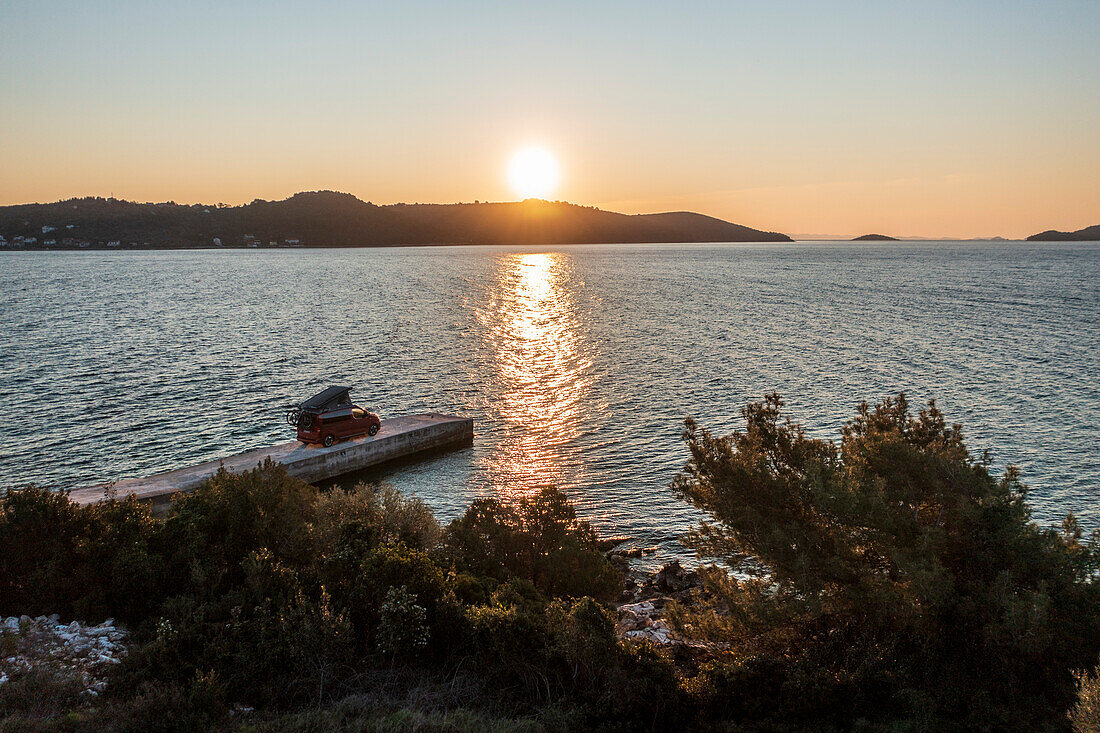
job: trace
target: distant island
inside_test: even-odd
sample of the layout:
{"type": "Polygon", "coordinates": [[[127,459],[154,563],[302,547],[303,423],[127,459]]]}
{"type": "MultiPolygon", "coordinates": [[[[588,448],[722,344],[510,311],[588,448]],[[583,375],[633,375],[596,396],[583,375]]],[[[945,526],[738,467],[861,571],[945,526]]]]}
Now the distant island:
{"type": "Polygon", "coordinates": [[[1100,241],[1100,225],[1095,225],[1071,232],[1065,232],[1053,230],[1049,230],[1027,237],[1027,241],[1100,241]]]}
{"type": "Polygon", "coordinates": [[[300,193],[281,201],[258,200],[239,206],[132,202],[110,198],[90,197],[45,204],[29,204],[0,207],[0,247],[28,249],[262,247],[343,247],[448,244],[489,245],[493,244],[524,245],[528,244],[792,241],[786,234],[762,231],[692,212],[627,215],[563,202],[537,200],[503,203],[421,204],[376,205],[346,193],[321,191],[300,193]]]}
{"type": "Polygon", "coordinates": [[[899,241],[897,238],[879,234],[866,234],[852,239],[851,241],[899,241]]]}

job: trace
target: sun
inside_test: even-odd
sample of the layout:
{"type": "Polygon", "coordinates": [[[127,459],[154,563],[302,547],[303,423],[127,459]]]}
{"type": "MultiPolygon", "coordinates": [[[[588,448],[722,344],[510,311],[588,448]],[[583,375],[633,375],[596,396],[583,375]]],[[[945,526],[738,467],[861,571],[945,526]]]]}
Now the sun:
{"type": "Polygon", "coordinates": [[[549,151],[541,147],[531,146],[517,151],[512,156],[509,165],[509,179],[515,194],[522,198],[546,198],[554,192],[558,183],[560,171],[557,161],[549,151]]]}

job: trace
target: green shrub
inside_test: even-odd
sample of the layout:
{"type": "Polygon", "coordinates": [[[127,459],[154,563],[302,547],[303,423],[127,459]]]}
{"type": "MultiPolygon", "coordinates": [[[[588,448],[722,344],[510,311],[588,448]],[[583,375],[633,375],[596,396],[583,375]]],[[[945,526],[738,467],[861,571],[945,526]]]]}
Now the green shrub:
{"type": "Polygon", "coordinates": [[[513,578],[499,585],[490,593],[490,603],[495,606],[506,607],[516,607],[526,613],[538,615],[544,611],[548,604],[548,600],[528,579],[513,578]]]}
{"type": "Polygon", "coordinates": [[[684,681],[683,688],[692,706],[703,719],[719,721],[767,721],[779,716],[783,702],[782,693],[788,677],[786,660],[768,655],[738,655],[726,654],[704,664],[697,674],[684,681]]]}
{"type": "Polygon", "coordinates": [[[547,608],[547,618],[550,635],[549,657],[564,668],[560,682],[563,699],[581,708],[587,730],[607,730],[664,729],[677,724],[676,713],[680,707],[676,672],[671,661],[648,642],[624,643],[616,640],[614,617],[605,607],[590,598],[582,598],[570,604],[557,601],[547,608]]]}
{"type": "Polygon", "coordinates": [[[169,558],[169,567],[178,584],[189,584],[193,592],[216,595],[226,589],[238,586],[244,579],[244,560],[257,550],[264,549],[277,561],[299,569],[312,561],[311,522],[314,502],[318,493],[315,487],[289,476],[284,467],[268,459],[257,468],[237,474],[228,473],[224,468],[193,492],[176,496],[162,530],[163,553],[169,558]]]}
{"type": "Polygon", "coordinates": [[[427,623],[433,640],[449,638],[454,634],[449,630],[435,634],[436,627],[447,623],[451,618],[448,599],[449,591],[443,572],[426,553],[403,546],[387,544],[367,550],[364,556],[350,550],[335,553],[322,564],[321,579],[324,586],[332,595],[334,606],[345,610],[359,640],[360,649],[366,651],[375,647],[374,633],[381,619],[381,607],[387,594],[395,587],[404,587],[415,599],[415,604],[424,609],[427,623]]]}
{"type": "Polygon", "coordinates": [[[461,651],[506,697],[533,709],[555,710],[547,720],[548,727],[570,729],[658,729],[672,725],[680,705],[676,675],[672,662],[648,644],[623,644],[616,640],[614,618],[606,608],[589,597],[570,602],[559,600],[545,606],[524,595],[522,583],[501,585],[497,604],[466,608],[466,642],[461,651]]]}
{"type": "Polygon", "coordinates": [[[233,693],[235,701],[279,707],[321,701],[334,683],[353,670],[356,645],[350,622],[323,590],[316,595],[302,585],[298,573],[263,550],[257,550],[242,563],[244,575],[241,585],[215,600],[181,595],[162,605],[163,616],[144,638],[146,643],[132,652],[118,668],[110,689],[117,694],[133,694],[147,680],[161,680],[184,684],[197,675],[213,672],[233,693]]]}
{"type": "Polygon", "coordinates": [[[595,534],[587,522],[579,521],[565,494],[555,488],[546,488],[512,506],[506,505],[494,498],[477,499],[463,516],[453,521],[447,528],[445,541],[460,568],[469,572],[503,581],[513,577],[530,581],[542,592],[553,597],[578,597],[586,595],[602,598],[613,596],[621,587],[621,576],[598,549],[595,534]]]}
{"type": "Polygon", "coordinates": [[[1077,696],[1075,704],[1070,712],[1069,717],[1074,733],[1100,733],[1100,666],[1089,672],[1078,672],[1074,674],[1077,687],[1077,696]]]}
{"type": "Polygon", "coordinates": [[[380,652],[391,659],[410,659],[427,646],[429,637],[425,609],[415,603],[416,597],[404,586],[389,589],[380,609],[380,617],[376,637],[376,644],[380,652]]]}
{"type": "Polygon", "coordinates": [[[39,615],[57,613],[67,618],[78,617],[95,623],[111,616],[129,622],[140,620],[156,606],[165,580],[165,565],[155,553],[156,525],[145,505],[130,498],[120,501],[113,499],[82,507],[69,501],[67,494],[34,487],[9,492],[0,502],[0,615],[39,615]]]}
{"type": "MultiPolygon", "coordinates": [[[[1093,662],[1100,649],[1100,587],[1097,578],[1098,542],[1085,542],[1072,517],[1060,533],[1030,524],[1025,488],[1011,468],[998,480],[966,450],[959,425],[948,426],[934,404],[912,416],[903,396],[862,408],[843,430],[840,445],[807,437],[801,427],[783,418],[778,394],[745,408],[746,429],[727,437],[712,436],[689,419],[685,436],[692,457],[674,485],[680,496],[712,516],[691,539],[700,551],[721,556],[757,578],[735,578],[716,568],[704,573],[712,606],[678,619],[682,629],[707,634],[741,654],[776,660],[782,673],[765,664],[769,685],[780,683],[781,714],[787,721],[826,720],[845,728],[859,720],[931,718],[969,727],[1041,727],[1060,723],[1074,695],[1070,671],[1093,662]],[[728,611],[719,623],[713,615],[718,608],[728,611]]],[[[713,685],[729,686],[738,700],[742,676],[760,664],[708,671],[695,693],[708,706],[722,698],[705,692],[713,685]]],[[[751,718],[762,712],[745,707],[736,714],[751,718]]]]}
{"type": "Polygon", "coordinates": [[[84,705],[84,684],[76,673],[69,674],[55,673],[38,670],[14,672],[0,688],[0,731],[9,729],[4,719],[19,717],[25,719],[43,721],[63,715],[68,711],[81,709],[84,705]]]}
{"type": "Polygon", "coordinates": [[[600,689],[606,682],[605,676],[614,672],[619,649],[615,634],[615,621],[610,612],[591,598],[582,598],[570,604],[557,600],[546,609],[547,621],[552,640],[551,653],[561,658],[569,668],[569,677],[579,689],[600,689]]]}
{"type": "Polygon", "coordinates": [[[247,728],[263,733],[314,733],[318,731],[358,733],[544,733],[547,729],[534,720],[499,716],[484,712],[462,708],[443,711],[413,707],[391,707],[373,706],[363,710],[353,705],[337,704],[330,707],[259,720],[247,728]]]}
{"type": "Polygon", "coordinates": [[[550,682],[545,673],[549,636],[544,616],[526,611],[519,607],[494,605],[469,607],[464,612],[464,637],[459,656],[470,661],[492,684],[499,685],[501,693],[508,697],[525,701],[548,702],[555,691],[549,688],[550,682]]]}
{"type": "Polygon", "coordinates": [[[490,578],[479,578],[469,573],[461,572],[452,576],[451,584],[458,600],[467,605],[483,605],[488,601],[491,590],[497,584],[495,580],[490,578]]]}
{"type": "Polygon", "coordinates": [[[377,544],[401,544],[417,550],[427,551],[437,546],[443,532],[430,509],[419,499],[405,497],[390,484],[359,484],[349,489],[337,488],[321,493],[314,503],[313,526],[318,555],[323,556],[354,545],[361,551],[377,544]]]}
{"type": "Polygon", "coordinates": [[[0,507],[0,614],[10,615],[51,613],[68,609],[80,591],[72,578],[76,563],[76,547],[85,529],[85,515],[69,502],[67,495],[33,486],[11,491],[3,497],[0,507]]]}

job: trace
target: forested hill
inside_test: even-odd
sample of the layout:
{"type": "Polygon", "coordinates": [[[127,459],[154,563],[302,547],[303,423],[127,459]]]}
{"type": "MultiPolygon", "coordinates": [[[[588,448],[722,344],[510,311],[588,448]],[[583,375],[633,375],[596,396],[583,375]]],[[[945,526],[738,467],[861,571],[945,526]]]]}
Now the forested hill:
{"type": "Polygon", "coordinates": [[[1095,225],[1071,232],[1067,232],[1052,230],[1048,230],[1028,237],[1026,241],[1100,241],[1100,225],[1095,225]]]}
{"type": "Polygon", "coordinates": [[[560,202],[535,200],[507,203],[373,205],[349,194],[325,191],[300,193],[282,201],[258,201],[235,207],[165,203],[140,203],[100,198],[73,199],[61,202],[0,207],[0,233],[11,247],[15,237],[34,238],[26,247],[99,247],[104,246],[174,248],[217,246],[288,246],[367,246],[437,244],[532,244],[764,241],[793,241],[784,234],[761,231],[691,212],[627,215],[560,202]]]}

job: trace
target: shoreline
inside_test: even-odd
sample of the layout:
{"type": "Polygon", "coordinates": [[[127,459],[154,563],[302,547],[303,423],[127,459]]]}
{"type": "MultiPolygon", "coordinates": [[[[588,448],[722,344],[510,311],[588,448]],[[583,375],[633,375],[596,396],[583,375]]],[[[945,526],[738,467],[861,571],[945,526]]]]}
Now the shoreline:
{"type": "Polygon", "coordinates": [[[714,245],[742,246],[747,245],[765,245],[783,247],[802,244],[845,244],[854,246],[883,245],[890,246],[932,244],[999,244],[1003,245],[1022,244],[1100,244],[1100,240],[1039,240],[992,238],[986,239],[923,239],[899,239],[891,241],[858,241],[847,239],[796,239],[789,241],[699,241],[677,242],[658,240],[648,241],[594,242],[497,243],[447,242],[432,242],[405,244],[307,245],[269,245],[257,246],[235,245],[137,246],[121,246],[92,245],[85,247],[74,246],[22,247],[0,246],[0,253],[17,252],[148,252],[199,251],[340,250],[463,247],[520,249],[566,247],[618,247],[636,245],[682,246],[691,247],[714,245]]]}

